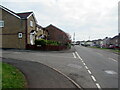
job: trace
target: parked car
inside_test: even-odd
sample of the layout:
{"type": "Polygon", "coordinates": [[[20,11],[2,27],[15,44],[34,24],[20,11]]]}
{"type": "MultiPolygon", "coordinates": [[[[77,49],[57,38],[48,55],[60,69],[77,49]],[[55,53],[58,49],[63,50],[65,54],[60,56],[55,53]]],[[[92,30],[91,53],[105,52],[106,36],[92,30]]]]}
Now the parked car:
{"type": "Polygon", "coordinates": [[[115,45],[112,45],[112,44],[107,47],[110,49],[115,49],[115,45]]]}
{"type": "Polygon", "coordinates": [[[120,47],[118,46],[113,47],[116,49],[119,49],[120,51],[120,47]]]}

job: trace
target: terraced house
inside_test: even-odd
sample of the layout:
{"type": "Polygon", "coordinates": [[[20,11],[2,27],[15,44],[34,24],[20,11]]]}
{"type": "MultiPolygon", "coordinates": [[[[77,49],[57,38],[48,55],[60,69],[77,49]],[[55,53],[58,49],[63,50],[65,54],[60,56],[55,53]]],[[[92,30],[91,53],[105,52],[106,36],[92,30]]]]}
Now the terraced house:
{"type": "Polygon", "coordinates": [[[2,31],[1,33],[0,31],[0,35],[2,38],[2,43],[1,41],[2,45],[1,44],[0,48],[11,48],[26,49],[27,47],[27,45],[34,45],[34,40],[36,39],[37,31],[37,21],[35,17],[33,12],[26,12],[20,13],[16,13],[8,9],[3,6],[0,5],[0,12],[1,10],[0,16],[2,16],[2,18],[0,20],[0,27],[2,31]]]}
{"type": "Polygon", "coordinates": [[[37,31],[36,39],[46,39],[44,40],[49,39],[47,38],[49,34],[48,31],[49,30],[47,30],[41,26],[37,24],[36,25],[36,33],[37,31]]]}

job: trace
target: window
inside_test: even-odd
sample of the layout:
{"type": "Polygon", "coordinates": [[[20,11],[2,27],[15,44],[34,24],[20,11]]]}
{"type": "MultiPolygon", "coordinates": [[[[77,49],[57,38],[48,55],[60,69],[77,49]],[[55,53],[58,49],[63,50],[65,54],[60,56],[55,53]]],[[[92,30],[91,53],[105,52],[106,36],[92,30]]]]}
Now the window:
{"type": "Polygon", "coordinates": [[[33,27],[33,21],[30,21],[30,26],[33,27]]]}
{"type": "Polygon", "coordinates": [[[0,20],[0,27],[4,27],[4,21],[0,20]]]}

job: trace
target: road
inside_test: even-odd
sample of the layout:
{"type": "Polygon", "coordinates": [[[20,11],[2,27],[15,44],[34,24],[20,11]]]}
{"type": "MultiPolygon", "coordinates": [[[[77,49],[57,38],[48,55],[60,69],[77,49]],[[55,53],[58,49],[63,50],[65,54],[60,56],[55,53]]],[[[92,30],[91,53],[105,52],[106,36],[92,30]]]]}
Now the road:
{"type": "Polygon", "coordinates": [[[95,49],[83,47],[76,46],[76,51],[78,54],[80,58],[80,60],[82,60],[85,67],[88,72],[93,80],[97,86],[97,87],[108,88],[117,88],[118,86],[118,55],[113,53],[102,50],[95,49]]]}
{"type": "Polygon", "coordinates": [[[28,61],[17,60],[11,59],[4,59],[3,57],[3,61],[12,65],[16,67],[21,71],[23,71],[21,72],[25,74],[24,75],[27,80],[27,82],[26,87],[29,88],[74,88],[75,90],[79,90],[81,89],[77,88],[76,84],[72,82],[67,78],[63,75],[61,73],[57,72],[51,68],[50,68],[47,66],[36,62],[28,61]]]}
{"type": "Polygon", "coordinates": [[[2,57],[8,58],[12,58],[20,60],[29,61],[39,62],[46,65],[54,68],[60,71],[68,76],[81,86],[84,88],[99,88],[97,89],[104,88],[118,88],[118,55],[113,53],[101,50],[90,48],[79,46],[75,46],[76,51],[74,52],[56,52],[58,51],[52,52],[48,52],[32,51],[28,51],[20,50],[22,51],[16,50],[7,50],[3,51],[3,53],[2,57]]]}

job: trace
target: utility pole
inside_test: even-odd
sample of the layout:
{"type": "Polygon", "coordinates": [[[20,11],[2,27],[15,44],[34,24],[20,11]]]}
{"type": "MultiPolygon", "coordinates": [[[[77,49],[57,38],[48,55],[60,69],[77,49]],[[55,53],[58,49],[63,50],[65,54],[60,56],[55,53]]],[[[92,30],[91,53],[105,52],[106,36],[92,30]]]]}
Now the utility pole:
{"type": "Polygon", "coordinates": [[[75,42],[75,31],[73,37],[73,42],[75,42]]]}
{"type": "Polygon", "coordinates": [[[90,37],[89,35],[89,39],[90,41],[90,37]]]}

